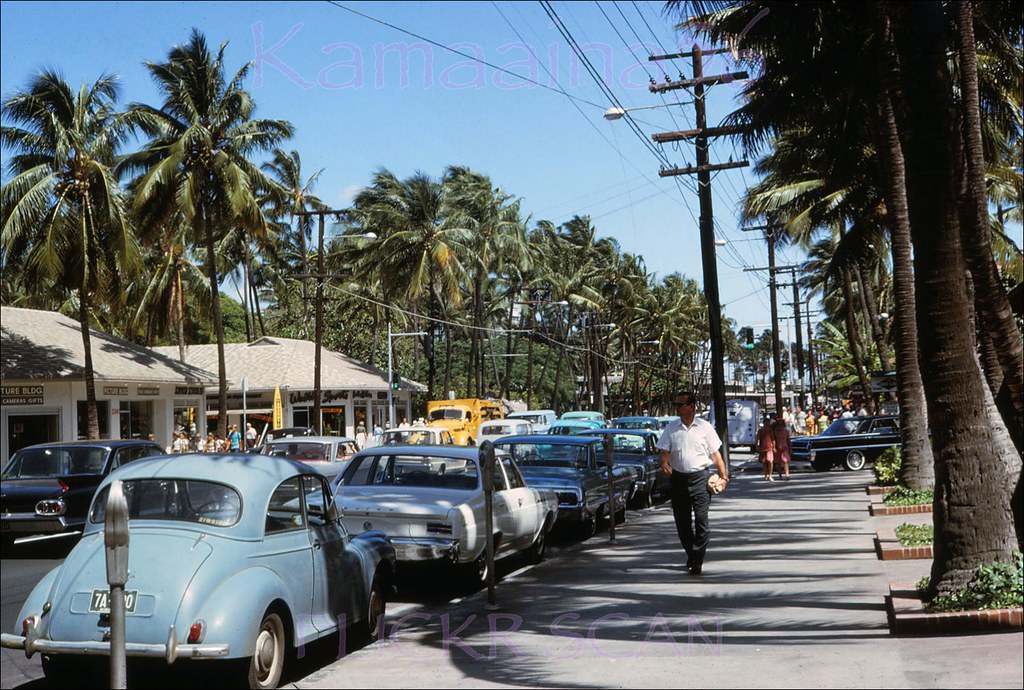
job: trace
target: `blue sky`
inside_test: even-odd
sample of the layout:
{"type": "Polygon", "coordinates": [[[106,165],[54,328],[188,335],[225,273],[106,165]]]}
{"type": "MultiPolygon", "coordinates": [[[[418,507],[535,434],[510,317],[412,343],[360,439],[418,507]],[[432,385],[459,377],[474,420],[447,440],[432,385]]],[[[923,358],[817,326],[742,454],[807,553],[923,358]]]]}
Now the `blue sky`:
{"type": "MultiPolygon", "coordinates": [[[[527,215],[560,223],[577,213],[590,215],[601,236],[614,237],[625,251],[640,255],[659,278],[676,271],[702,282],[695,177],[658,178],[659,161],[624,121],[608,122],[601,116],[610,103],[538,2],[301,2],[279,3],[257,2],[2,2],[0,84],[5,98],[45,66],[58,69],[73,86],[110,71],[122,79],[122,102],[159,103],[142,61],[162,61],[173,44],[184,43],[196,26],[214,47],[227,40],[226,64],[232,73],[250,60],[255,66],[246,84],[258,106],[257,116],[290,120],[297,134],[284,148],[299,151],[306,174],[325,168],[316,192],[334,207],[345,207],[377,168],[386,167],[402,178],[420,170],[438,178],[448,164],[465,165],[489,175],[494,183],[522,198],[527,215]],[[345,10],[342,5],[540,82],[543,86],[526,82],[345,10]]],[[[647,87],[649,76],[692,74],[689,61],[650,63],[647,55],[688,50],[694,39],[678,34],[661,12],[661,2],[552,2],[555,11],[623,106],[630,108],[693,100],[685,90],[656,96],[647,87]]],[[[769,325],[769,310],[765,275],[742,271],[744,267],[767,265],[765,243],[737,230],[737,201],[754,178],[750,170],[716,173],[712,183],[717,231],[729,244],[719,249],[720,290],[726,316],[761,330],[769,325]]],[[[693,127],[693,105],[650,108],[633,114],[644,135],[693,127]]],[[[714,87],[709,98],[709,124],[715,124],[737,104],[738,84],[714,87]]],[[[695,162],[691,143],[661,148],[668,161],[681,167],[695,162]]],[[[712,162],[743,158],[739,150],[726,140],[713,147],[712,162]]],[[[734,67],[726,58],[712,57],[704,73],[721,73],[734,67]]],[[[782,249],[778,264],[799,262],[797,250],[782,249]]],[[[779,303],[792,298],[787,289],[779,303]]]]}

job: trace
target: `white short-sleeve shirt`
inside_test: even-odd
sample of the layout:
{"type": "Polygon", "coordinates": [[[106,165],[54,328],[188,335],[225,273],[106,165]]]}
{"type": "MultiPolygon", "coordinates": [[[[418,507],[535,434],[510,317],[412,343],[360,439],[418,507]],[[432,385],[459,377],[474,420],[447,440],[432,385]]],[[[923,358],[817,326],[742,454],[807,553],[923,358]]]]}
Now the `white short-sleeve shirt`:
{"type": "Polygon", "coordinates": [[[704,469],[713,464],[712,455],[721,448],[722,443],[713,426],[703,418],[695,417],[689,428],[680,421],[673,421],[663,431],[657,443],[658,450],[669,451],[669,461],[673,471],[688,473],[704,469]]]}

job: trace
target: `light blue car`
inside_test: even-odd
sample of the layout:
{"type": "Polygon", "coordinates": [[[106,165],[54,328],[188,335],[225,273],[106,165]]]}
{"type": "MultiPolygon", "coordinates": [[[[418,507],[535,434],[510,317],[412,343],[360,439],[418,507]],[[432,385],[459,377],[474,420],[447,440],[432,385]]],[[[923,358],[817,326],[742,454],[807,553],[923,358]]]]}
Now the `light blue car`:
{"type": "Polygon", "coordinates": [[[383,534],[371,531],[353,537],[343,528],[333,503],[323,508],[323,496],[331,494],[325,477],[307,465],[283,458],[247,454],[215,455],[198,454],[138,460],[109,475],[99,487],[81,539],[61,565],[44,576],[27,599],[19,615],[21,635],[2,634],[2,647],[23,649],[27,656],[41,652],[45,674],[62,682],[79,678],[87,656],[110,655],[109,588],[106,577],[103,521],[110,484],[120,479],[129,509],[129,580],[125,587],[127,656],[164,658],[170,664],[179,658],[248,660],[238,665],[237,686],[276,688],[290,649],[354,625],[361,638],[375,638],[393,582],[396,554],[383,534]]]}

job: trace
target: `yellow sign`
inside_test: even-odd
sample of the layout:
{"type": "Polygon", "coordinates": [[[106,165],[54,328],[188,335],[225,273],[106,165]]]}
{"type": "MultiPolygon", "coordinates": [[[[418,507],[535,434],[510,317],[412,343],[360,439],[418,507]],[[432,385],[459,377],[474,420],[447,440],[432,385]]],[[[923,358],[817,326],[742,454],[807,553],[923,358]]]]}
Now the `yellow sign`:
{"type": "Polygon", "coordinates": [[[283,408],[280,390],[279,387],[275,387],[273,406],[272,429],[282,428],[284,426],[283,417],[283,408]]]}

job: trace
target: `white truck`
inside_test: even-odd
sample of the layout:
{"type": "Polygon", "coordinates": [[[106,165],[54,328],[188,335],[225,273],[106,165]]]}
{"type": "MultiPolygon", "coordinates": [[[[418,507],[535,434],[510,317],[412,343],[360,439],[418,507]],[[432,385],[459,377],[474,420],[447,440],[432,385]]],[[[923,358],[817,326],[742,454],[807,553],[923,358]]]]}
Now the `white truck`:
{"type": "MultiPolygon", "coordinates": [[[[738,399],[731,399],[726,401],[726,406],[728,425],[728,442],[729,447],[738,446],[748,446],[756,452],[756,437],[760,424],[760,403],[754,400],[738,399]]],[[[712,404],[711,421],[714,425],[715,411],[712,404]]]]}

